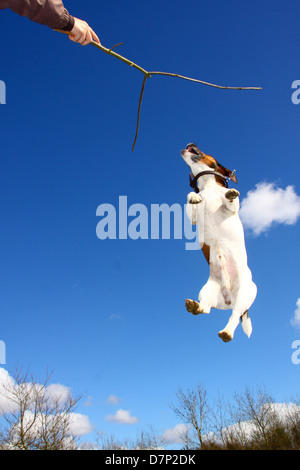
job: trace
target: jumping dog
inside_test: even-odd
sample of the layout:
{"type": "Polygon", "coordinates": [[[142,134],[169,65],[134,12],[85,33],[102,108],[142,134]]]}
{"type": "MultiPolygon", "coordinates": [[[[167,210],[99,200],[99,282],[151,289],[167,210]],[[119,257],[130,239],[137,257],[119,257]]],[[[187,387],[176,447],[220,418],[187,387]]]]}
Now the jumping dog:
{"type": "Polygon", "coordinates": [[[226,309],[232,309],[232,313],[225,328],[218,333],[219,337],[225,342],[232,340],[237,326],[240,320],[245,333],[249,338],[252,332],[252,326],[248,311],[256,297],[257,288],[252,279],[252,275],[248,266],[243,227],[239,215],[239,192],[235,189],[228,189],[228,180],[238,183],[234,172],[224,167],[213,157],[202,152],[195,144],[191,143],[180,153],[184,160],[190,168],[190,185],[194,188],[194,192],[190,192],[187,197],[187,214],[192,224],[197,224],[199,240],[201,247],[210,269],[209,279],[199,292],[199,301],[186,299],[186,310],[194,315],[210,313],[211,308],[226,309]]]}

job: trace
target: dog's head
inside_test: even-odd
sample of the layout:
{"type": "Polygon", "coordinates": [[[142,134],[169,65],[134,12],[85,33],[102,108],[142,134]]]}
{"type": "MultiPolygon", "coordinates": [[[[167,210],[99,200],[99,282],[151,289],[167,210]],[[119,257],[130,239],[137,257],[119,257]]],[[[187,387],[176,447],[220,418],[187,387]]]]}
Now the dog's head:
{"type": "MultiPolygon", "coordinates": [[[[225,177],[230,179],[234,182],[237,183],[236,177],[234,173],[223,166],[213,157],[202,152],[194,143],[190,143],[185,147],[187,148],[181,151],[181,155],[187,164],[190,168],[193,175],[195,176],[202,171],[211,170],[221,174],[225,177]]],[[[216,176],[216,182],[224,187],[224,180],[216,176]]]]}

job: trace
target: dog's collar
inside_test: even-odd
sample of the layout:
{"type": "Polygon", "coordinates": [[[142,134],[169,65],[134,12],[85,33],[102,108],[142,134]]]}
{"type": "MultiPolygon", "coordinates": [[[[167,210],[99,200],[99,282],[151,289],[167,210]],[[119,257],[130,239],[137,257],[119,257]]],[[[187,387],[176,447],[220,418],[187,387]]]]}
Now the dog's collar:
{"type": "Polygon", "coordinates": [[[198,179],[202,176],[210,174],[211,175],[217,176],[224,180],[225,187],[228,188],[228,181],[230,178],[231,180],[234,175],[236,171],[237,170],[233,170],[230,175],[231,176],[227,177],[217,172],[209,170],[207,170],[199,173],[192,177],[192,173],[191,172],[189,176],[190,180],[190,185],[195,191],[197,194],[199,191],[199,187],[198,189],[197,183],[198,179]]]}

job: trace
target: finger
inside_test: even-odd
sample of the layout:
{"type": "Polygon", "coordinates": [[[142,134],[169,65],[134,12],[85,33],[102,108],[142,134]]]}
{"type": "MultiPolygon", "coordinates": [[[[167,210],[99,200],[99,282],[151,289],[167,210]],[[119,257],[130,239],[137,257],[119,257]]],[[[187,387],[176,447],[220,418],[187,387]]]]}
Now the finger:
{"type": "Polygon", "coordinates": [[[80,34],[70,34],[69,37],[70,40],[74,42],[79,43],[81,39],[82,35],[80,34]]]}
{"type": "Polygon", "coordinates": [[[85,45],[85,43],[87,35],[87,31],[83,31],[81,35],[78,42],[82,45],[85,45]]]}
{"type": "Polygon", "coordinates": [[[100,40],[96,33],[90,28],[91,33],[93,38],[95,41],[96,42],[99,44],[101,44],[100,41],[100,40]]]}
{"type": "Polygon", "coordinates": [[[92,40],[92,35],[90,31],[87,31],[87,35],[86,33],[85,39],[81,44],[84,46],[90,44],[90,43],[92,40]]]}

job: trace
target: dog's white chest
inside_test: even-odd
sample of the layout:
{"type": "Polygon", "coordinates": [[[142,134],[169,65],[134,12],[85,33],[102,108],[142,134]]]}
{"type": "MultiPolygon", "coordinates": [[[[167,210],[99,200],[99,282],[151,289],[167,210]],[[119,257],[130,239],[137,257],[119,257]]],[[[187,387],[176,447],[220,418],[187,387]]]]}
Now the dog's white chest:
{"type": "Polygon", "coordinates": [[[238,199],[231,203],[225,198],[226,188],[221,188],[205,189],[199,193],[202,200],[196,207],[197,213],[197,219],[199,235],[199,240],[213,247],[217,241],[226,251],[239,251],[244,244],[244,233],[241,221],[238,214],[238,199]],[[229,203],[232,206],[228,207],[229,203]]]}

